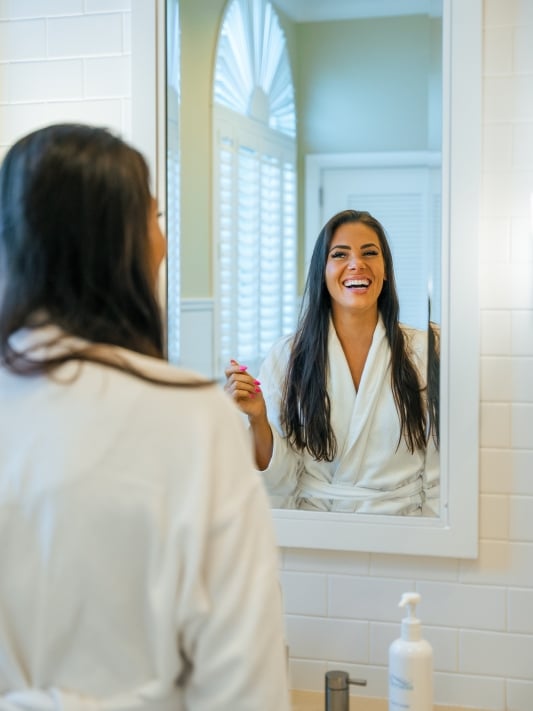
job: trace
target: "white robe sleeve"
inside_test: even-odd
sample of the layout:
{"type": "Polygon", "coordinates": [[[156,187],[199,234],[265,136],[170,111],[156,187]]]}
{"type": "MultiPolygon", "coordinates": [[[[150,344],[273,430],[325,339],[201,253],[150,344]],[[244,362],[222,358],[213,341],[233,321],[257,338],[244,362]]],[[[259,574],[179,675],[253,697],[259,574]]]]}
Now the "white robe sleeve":
{"type": "Polygon", "coordinates": [[[198,711],[286,711],[290,709],[283,624],[281,591],[278,578],[278,561],[270,509],[261,481],[253,469],[252,456],[243,460],[242,452],[250,449],[246,432],[236,412],[232,422],[226,408],[222,414],[224,422],[207,456],[212,456],[214,473],[211,492],[206,492],[205,520],[210,522],[207,531],[190,584],[190,604],[184,608],[196,610],[178,629],[182,629],[180,644],[183,653],[193,665],[185,687],[186,708],[198,711]]]}

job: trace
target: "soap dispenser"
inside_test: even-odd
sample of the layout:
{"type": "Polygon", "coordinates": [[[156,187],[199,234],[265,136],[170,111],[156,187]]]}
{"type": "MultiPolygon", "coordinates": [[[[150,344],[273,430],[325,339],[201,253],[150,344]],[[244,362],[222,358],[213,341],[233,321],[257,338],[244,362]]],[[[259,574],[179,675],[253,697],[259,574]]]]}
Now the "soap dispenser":
{"type": "Polygon", "coordinates": [[[402,595],[399,606],[407,608],[407,615],[403,619],[401,625],[401,637],[393,642],[389,649],[389,711],[433,711],[433,653],[430,644],[422,638],[420,621],[416,616],[416,605],[422,600],[418,593],[410,592],[402,595]]]}

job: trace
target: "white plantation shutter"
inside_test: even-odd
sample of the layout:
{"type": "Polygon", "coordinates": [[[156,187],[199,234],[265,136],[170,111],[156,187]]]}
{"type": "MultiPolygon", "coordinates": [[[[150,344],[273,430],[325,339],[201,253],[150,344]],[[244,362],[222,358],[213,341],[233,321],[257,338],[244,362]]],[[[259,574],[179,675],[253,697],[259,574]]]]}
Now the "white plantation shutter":
{"type": "Polygon", "coordinates": [[[181,304],[180,271],[180,168],[179,147],[173,144],[178,141],[176,127],[176,135],[174,139],[169,131],[168,135],[167,162],[167,217],[166,221],[167,247],[167,268],[169,276],[167,280],[167,341],[168,357],[170,362],[177,363],[180,357],[180,308],[181,304]]]}
{"type": "Polygon", "coordinates": [[[293,330],[296,320],[296,314],[298,306],[297,299],[297,286],[296,282],[297,274],[297,223],[296,214],[297,194],[296,171],[294,162],[286,161],[283,166],[282,179],[282,194],[283,198],[282,213],[283,238],[281,259],[282,289],[282,306],[281,323],[283,333],[289,333],[293,330]]]}
{"type": "Polygon", "coordinates": [[[237,154],[237,193],[235,197],[237,206],[235,238],[237,247],[235,268],[227,272],[225,276],[230,278],[236,294],[235,311],[232,315],[235,345],[239,359],[246,361],[254,357],[261,314],[259,310],[261,284],[263,280],[260,259],[261,236],[260,229],[261,195],[261,173],[260,157],[257,152],[241,146],[237,154]]]}
{"type": "Polygon", "coordinates": [[[180,86],[180,34],[178,4],[176,0],[167,0],[167,35],[166,40],[167,60],[167,153],[166,160],[167,180],[166,213],[167,255],[167,347],[169,360],[174,363],[180,362],[180,308],[181,304],[180,273],[180,157],[179,134],[180,86]]]}
{"type": "Polygon", "coordinates": [[[433,171],[431,214],[431,246],[429,262],[429,272],[431,276],[429,277],[430,320],[440,324],[442,319],[441,308],[441,295],[442,291],[441,268],[441,235],[442,213],[442,204],[440,184],[439,180],[440,176],[433,171]]]}
{"type": "Polygon", "coordinates": [[[228,8],[219,36],[214,87],[214,235],[217,245],[215,336],[218,376],[232,357],[249,366],[250,372],[256,373],[260,362],[274,341],[293,330],[296,318],[297,264],[296,233],[296,159],[294,94],[284,37],[270,3],[263,0],[235,0],[228,8]]]}
{"type": "Polygon", "coordinates": [[[294,138],[296,131],[293,82],[284,33],[281,29],[275,10],[268,0],[233,0],[226,11],[218,38],[214,85],[214,100],[216,104],[229,108],[241,115],[253,117],[268,124],[272,129],[294,138]]]}

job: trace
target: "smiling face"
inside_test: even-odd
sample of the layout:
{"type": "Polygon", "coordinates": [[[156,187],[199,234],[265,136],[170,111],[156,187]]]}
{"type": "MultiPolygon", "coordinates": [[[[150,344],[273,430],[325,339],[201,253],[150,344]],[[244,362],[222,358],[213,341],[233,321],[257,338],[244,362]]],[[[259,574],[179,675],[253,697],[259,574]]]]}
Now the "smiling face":
{"type": "Polygon", "coordinates": [[[330,242],[325,269],[325,283],[331,299],[331,308],[334,315],[341,310],[348,310],[358,313],[371,313],[377,317],[378,299],[386,279],[385,263],[379,238],[375,231],[361,222],[345,222],[336,229],[330,242]]]}

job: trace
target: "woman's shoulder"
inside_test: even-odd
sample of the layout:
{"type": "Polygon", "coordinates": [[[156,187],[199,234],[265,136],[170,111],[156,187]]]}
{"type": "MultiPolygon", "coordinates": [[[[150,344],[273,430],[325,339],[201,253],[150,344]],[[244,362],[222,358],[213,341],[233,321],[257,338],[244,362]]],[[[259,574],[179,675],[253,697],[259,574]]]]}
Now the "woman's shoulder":
{"type": "Polygon", "coordinates": [[[271,346],[261,363],[258,375],[262,384],[262,388],[264,393],[270,390],[279,391],[285,375],[290,356],[292,345],[294,338],[294,334],[288,334],[277,339],[271,346]]]}
{"type": "Polygon", "coordinates": [[[400,327],[406,339],[406,343],[408,350],[416,361],[416,363],[420,369],[425,370],[425,365],[427,357],[428,347],[428,333],[426,329],[422,329],[401,323],[400,327]]]}
{"type": "Polygon", "coordinates": [[[14,352],[32,362],[62,361],[63,365],[58,367],[71,371],[76,369],[81,362],[89,369],[112,369],[117,372],[122,372],[126,375],[136,376],[141,380],[172,384],[189,384],[207,382],[206,378],[195,372],[172,365],[162,358],[155,357],[113,344],[89,341],[81,337],[69,334],[51,322],[47,325],[23,328],[13,333],[9,338],[9,343],[14,352]]]}
{"type": "Polygon", "coordinates": [[[175,432],[177,423],[186,430],[190,427],[196,427],[200,421],[205,435],[223,425],[228,433],[241,427],[240,414],[234,404],[216,381],[207,378],[198,372],[180,367],[163,360],[127,351],[120,354],[127,360],[118,371],[113,368],[114,374],[105,374],[106,382],[112,377],[117,386],[113,393],[128,392],[145,412],[145,416],[154,426],[156,421],[163,431],[175,432]]]}
{"type": "Polygon", "coordinates": [[[408,324],[400,323],[399,326],[409,342],[414,344],[419,343],[427,342],[427,330],[415,327],[408,324]]]}
{"type": "Polygon", "coordinates": [[[295,335],[296,334],[293,333],[284,335],[279,338],[272,344],[265,357],[262,366],[265,366],[269,368],[276,367],[284,367],[287,363],[289,359],[295,335]]]}
{"type": "Polygon", "coordinates": [[[270,349],[270,353],[275,354],[279,354],[283,353],[290,352],[295,336],[294,332],[289,334],[286,334],[278,338],[272,345],[270,349]]]}
{"type": "Polygon", "coordinates": [[[112,347],[109,352],[111,361],[116,359],[118,365],[123,364],[125,371],[138,376],[142,379],[152,380],[163,385],[193,385],[210,384],[210,380],[196,371],[179,366],[162,359],[121,348],[112,347]]]}

